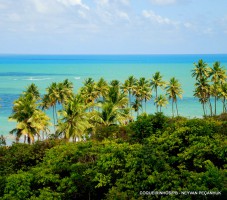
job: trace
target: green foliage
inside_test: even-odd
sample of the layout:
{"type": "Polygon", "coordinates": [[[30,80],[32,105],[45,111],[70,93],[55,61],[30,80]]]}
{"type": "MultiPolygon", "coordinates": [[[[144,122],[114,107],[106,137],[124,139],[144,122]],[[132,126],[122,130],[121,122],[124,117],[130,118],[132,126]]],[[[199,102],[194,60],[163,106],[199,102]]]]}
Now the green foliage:
{"type": "Polygon", "coordinates": [[[130,133],[130,138],[132,141],[133,142],[140,142],[145,138],[149,137],[150,135],[158,133],[163,130],[167,126],[168,120],[169,119],[162,114],[164,113],[157,113],[154,115],[147,115],[145,114],[138,117],[137,120],[129,125],[131,130],[132,130],[132,133],[130,133]]]}
{"type": "Polygon", "coordinates": [[[44,199],[98,199],[118,200],[133,199],[220,199],[224,199],[227,192],[227,156],[226,133],[222,132],[226,126],[226,122],[208,118],[206,119],[188,119],[180,117],[172,118],[165,117],[161,112],[154,115],[143,115],[138,117],[137,121],[129,123],[127,126],[110,126],[97,129],[97,135],[86,141],[74,143],[50,140],[32,145],[20,144],[15,144],[11,147],[0,147],[0,167],[1,171],[0,186],[0,198],[4,199],[29,199],[33,200],[44,199]],[[221,196],[183,195],[171,195],[157,196],[141,195],[140,191],[178,191],[179,193],[183,191],[219,191],[223,194],[221,196]]]}

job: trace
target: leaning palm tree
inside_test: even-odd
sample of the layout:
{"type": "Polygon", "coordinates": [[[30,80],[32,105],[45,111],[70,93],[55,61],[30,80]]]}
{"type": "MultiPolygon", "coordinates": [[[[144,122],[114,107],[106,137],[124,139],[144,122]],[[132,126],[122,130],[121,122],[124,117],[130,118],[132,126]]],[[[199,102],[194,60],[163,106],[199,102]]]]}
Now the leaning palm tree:
{"type": "Polygon", "coordinates": [[[62,110],[59,111],[60,117],[61,117],[59,121],[58,122],[56,134],[61,135],[66,139],[69,140],[71,137],[75,142],[76,138],[83,138],[84,135],[86,130],[91,127],[90,123],[89,122],[88,113],[86,112],[87,108],[83,102],[82,99],[81,95],[78,95],[64,105],[62,110]]]}
{"type": "MultiPolygon", "coordinates": [[[[162,80],[162,74],[161,76],[160,72],[156,72],[153,76],[150,83],[151,85],[152,90],[155,90],[155,100],[158,96],[158,87],[162,88],[163,90],[164,86],[165,88],[166,82],[162,80]]],[[[158,106],[156,103],[156,108],[158,112],[158,106]]]]}
{"type": "Polygon", "coordinates": [[[161,112],[162,107],[166,107],[168,103],[168,101],[166,97],[166,96],[161,94],[161,95],[158,96],[155,100],[155,104],[160,108],[159,112],[161,112]]]}
{"type": "Polygon", "coordinates": [[[182,98],[182,95],[183,91],[181,87],[181,85],[178,80],[173,77],[173,79],[172,77],[166,87],[166,92],[170,100],[171,98],[172,102],[172,114],[174,117],[174,102],[176,106],[177,115],[178,115],[177,98],[177,97],[182,98]]]}

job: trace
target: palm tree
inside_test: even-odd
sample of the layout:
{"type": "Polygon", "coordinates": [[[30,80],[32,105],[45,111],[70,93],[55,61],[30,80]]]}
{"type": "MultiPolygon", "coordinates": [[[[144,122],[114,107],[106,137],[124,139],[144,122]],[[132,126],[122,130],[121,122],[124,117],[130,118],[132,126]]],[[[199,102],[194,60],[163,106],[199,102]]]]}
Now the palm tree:
{"type": "Polygon", "coordinates": [[[40,95],[38,87],[33,83],[27,87],[26,91],[23,92],[23,94],[28,94],[28,93],[32,94],[33,97],[38,100],[40,97],[40,95]]]}
{"type": "MultiPolygon", "coordinates": [[[[95,101],[98,97],[99,95],[99,91],[98,93],[96,84],[92,78],[89,78],[85,80],[84,85],[80,90],[80,92],[79,92],[82,96],[84,100],[85,105],[90,105],[91,107],[91,109],[93,109],[95,102],[95,101]]],[[[90,108],[89,109],[90,111],[90,108]]]]}
{"type": "Polygon", "coordinates": [[[118,124],[118,123],[122,125],[126,123],[127,121],[131,119],[131,117],[129,113],[129,109],[127,108],[123,108],[118,106],[118,104],[114,104],[113,102],[104,102],[101,107],[101,112],[95,111],[94,110],[91,114],[90,120],[95,124],[95,127],[100,126],[109,126],[118,124]]]}
{"type": "Polygon", "coordinates": [[[80,95],[78,95],[64,105],[62,110],[59,111],[61,118],[58,123],[57,128],[57,134],[61,135],[62,134],[64,138],[68,140],[71,138],[76,141],[76,138],[82,138],[84,135],[86,130],[91,127],[90,123],[89,122],[88,113],[86,112],[87,108],[83,102],[83,97],[80,95]]]}
{"type": "Polygon", "coordinates": [[[57,119],[57,116],[56,105],[59,99],[58,86],[59,85],[55,82],[54,82],[46,89],[47,93],[47,94],[44,95],[42,101],[42,108],[45,109],[49,109],[51,106],[53,109],[53,114],[54,128],[54,132],[55,130],[56,122],[55,117],[55,115],[57,119]]]}
{"type": "MultiPolygon", "coordinates": [[[[151,99],[151,93],[149,81],[147,80],[143,77],[142,77],[136,82],[136,86],[134,87],[134,91],[133,91],[137,99],[141,101],[141,105],[143,100],[145,101],[145,112],[146,110],[146,104],[147,100],[151,99]]],[[[143,110],[143,107],[142,108],[143,110]]]]}
{"type": "Polygon", "coordinates": [[[226,74],[226,70],[222,67],[220,66],[220,62],[216,62],[213,64],[213,68],[210,68],[210,74],[209,74],[211,78],[212,83],[213,81],[212,92],[212,96],[214,96],[215,104],[215,110],[214,112],[216,116],[216,106],[218,98],[218,89],[221,84],[224,84],[227,77],[226,74]]]}
{"type": "Polygon", "coordinates": [[[168,101],[166,97],[166,96],[161,94],[161,95],[158,96],[155,100],[155,102],[158,108],[159,107],[160,108],[160,112],[161,112],[161,108],[164,107],[166,107],[168,103],[168,101]]]}
{"type": "MultiPolygon", "coordinates": [[[[166,82],[162,80],[162,74],[161,76],[160,72],[156,72],[153,76],[150,83],[151,85],[152,91],[154,88],[155,92],[155,100],[158,96],[158,87],[163,88],[165,87],[166,83],[166,82]]],[[[156,108],[158,112],[158,106],[156,103],[156,108]]]]}
{"type": "Polygon", "coordinates": [[[149,101],[150,100],[152,96],[150,86],[148,85],[144,85],[144,86],[141,91],[141,96],[143,97],[145,104],[145,111],[146,113],[146,109],[147,101],[149,101]]]}
{"type": "Polygon", "coordinates": [[[222,100],[223,106],[223,113],[226,113],[227,111],[226,105],[227,93],[227,83],[224,83],[223,85],[222,83],[219,91],[219,96],[222,100]]]}
{"type": "Polygon", "coordinates": [[[26,136],[23,138],[25,138],[24,143],[27,137],[27,141],[29,144],[34,142],[34,137],[36,136],[40,137],[39,136],[40,131],[48,131],[47,127],[50,125],[49,118],[45,113],[38,109],[39,103],[38,105],[37,101],[31,93],[26,94],[22,95],[14,102],[13,110],[13,114],[8,118],[17,122],[17,127],[11,131],[9,132],[12,134],[16,134],[16,141],[19,141],[19,139],[22,135],[26,136]]]}
{"type": "Polygon", "coordinates": [[[98,94],[98,96],[103,98],[107,95],[108,89],[108,83],[103,79],[105,78],[100,78],[96,85],[96,89],[98,94]]]}
{"type": "Polygon", "coordinates": [[[126,93],[128,93],[129,99],[128,107],[131,109],[131,102],[132,104],[131,97],[132,93],[137,81],[135,77],[133,76],[129,76],[127,80],[125,80],[125,81],[121,88],[122,88],[122,90],[126,93]]]}
{"type": "Polygon", "coordinates": [[[207,62],[206,64],[201,58],[198,62],[199,63],[194,63],[195,68],[192,71],[192,77],[196,77],[196,80],[199,80],[206,77],[207,79],[209,76],[210,70],[207,66],[207,62]]]}
{"type": "Polygon", "coordinates": [[[124,93],[121,93],[119,87],[113,86],[111,87],[110,87],[106,96],[105,102],[114,103],[112,104],[117,105],[117,107],[121,108],[125,108],[127,105],[128,99],[124,93]]]}
{"type": "Polygon", "coordinates": [[[210,87],[208,79],[206,77],[202,77],[202,78],[198,80],[195,84],[196,88],[194,92],[194,96],[198,98],[199,98],[200,103],[201,103],[203,108],[204,116],[206,116],[206,106],[205,106],[208,102],[210,107],[210,113],[212,117],[212,106],[210,100],[210,87]]]}
{"type": "Polygon", "coordinates": [[[182,95],[183,91],[180,84],[178,80],[174,77],[172,78],[171,78],[169,83],[167,84],[166,88],[166,92],[170,100],[171,98],[172,102],[172,114],[174,117],[174,106],[173,106],[175,102],[177,114],[178,115],[177,98],[177,97],[182,98],[182,95]]]}
{"type": "Polygon", "coordinates": [[[120,87],[120,82],[117,80],[113,80],[110,82],[110,86],[118,88],[120,87]]]}
{"type": "Polygon", "coordinates": [[[137,98],[136,97],[135,102],[132,103],[132,108],[133,108],[136,113],[137,111],[137,118],[139,115],[139,110],[142,106],[141,101],[137,98]]]}
{"type": "Polygon", "coordinates": [[[67,79],[66,79],[62,82],[58,83],[58,97],[59,95],[58,102],[59,104],[63,104],[67,102],[69,99],[70,101],[73,95],[73,83],[71,82],[67,79]]]}

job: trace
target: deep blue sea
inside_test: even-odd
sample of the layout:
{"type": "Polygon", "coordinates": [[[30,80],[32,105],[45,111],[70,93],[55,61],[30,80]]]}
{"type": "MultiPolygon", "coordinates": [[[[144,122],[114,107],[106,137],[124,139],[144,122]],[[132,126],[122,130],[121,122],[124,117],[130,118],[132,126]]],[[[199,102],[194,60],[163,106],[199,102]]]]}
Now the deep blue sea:
{"type": "MultiPolygon", "coordinates": [[[[6,135],[8,140],[11,140],[11,136],[7,133],[15,127],[15,122],[8,122],[8,116],[11,114],[13,102],[19,95],[29,84],[34,83],[38,86],[43,95],[45,92],[45,88],[49,86],[54,81],[56,82],[61,81],[67,78],[74,83],[75,93],[81,87],[85,78],[91,77],[96,80],[103,76],[108,81],[115,79],[119,79],[122,83],[128,76],[133,75],[137,78],[144,77],[150,79],[155,72],[160,71],[165,81],[167,81],[172,77],[176,77],[180,82],[184,91],[183,99],[179,101],[179,113],[184,116],[191,117],[202,117],[202,105],[193,96],[194,85],[195,81],[191,76],[191,71],[194,67],[193,63],[197,62],[201,58],[211,66],[216,61],[220,61],[222,66],[227,67],[227,54],[203,55],[195,55],[0,55],[0,106],[0,134],[6,135]]],[[[147,104],[147,112],[154,113],[155,109],[152,101],[147,104]]],[[[171,103],[162,111],[167,115],[171,115],[171,103]]],[[[218,112],[221,112],[221,102],[219,102],[218,112]]]]}

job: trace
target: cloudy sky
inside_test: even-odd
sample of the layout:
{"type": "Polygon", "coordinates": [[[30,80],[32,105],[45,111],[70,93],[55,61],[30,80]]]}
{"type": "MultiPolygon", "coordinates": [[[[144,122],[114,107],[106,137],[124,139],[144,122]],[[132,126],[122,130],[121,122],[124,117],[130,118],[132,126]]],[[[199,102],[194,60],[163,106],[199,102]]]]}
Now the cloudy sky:
{"type": "Polygon", "coordinates": [[[227,0],[119,0],[0,0],[0,53],[33,54],[173,54],[180,53],[184,54],[191,53],[227,53],[227,0]]]}

